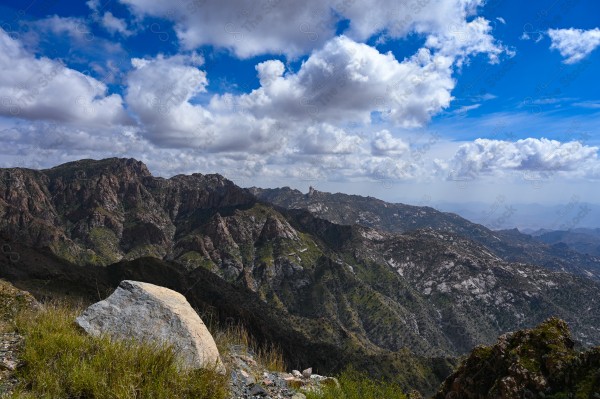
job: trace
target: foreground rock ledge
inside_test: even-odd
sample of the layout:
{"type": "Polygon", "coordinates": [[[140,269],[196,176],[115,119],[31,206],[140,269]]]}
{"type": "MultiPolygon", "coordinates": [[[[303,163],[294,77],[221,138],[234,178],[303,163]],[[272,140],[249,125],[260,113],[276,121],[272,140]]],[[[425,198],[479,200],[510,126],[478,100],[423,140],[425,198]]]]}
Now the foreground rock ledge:
{"type": "Polygon", "coordinates": [[[118,288],[106,299],[88,307],[75,321],[89,334],[95,336],[106,334],[115,339],[132,339],[142,342],[166,343],[173,346],[182,358],[184,368],[192,369],[216,367],[217,371],[224,373],[225,369],[213,338],[201,319],[181,293],[163,287],[141,282],[126,280],[120,283],[118,288]]]}

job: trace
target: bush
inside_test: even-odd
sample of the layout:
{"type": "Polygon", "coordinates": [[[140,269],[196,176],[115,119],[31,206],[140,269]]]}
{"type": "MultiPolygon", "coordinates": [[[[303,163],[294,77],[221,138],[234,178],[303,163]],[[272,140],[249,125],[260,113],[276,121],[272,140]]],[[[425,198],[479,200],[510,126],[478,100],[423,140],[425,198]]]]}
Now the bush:
{"type": "Polygon", "coordinates": [[[41,310],[19,314],[17,318],[17,330],[26,339],[21,355],[24,365],[17,371],[18,385],[11,398],[79,398],[84,399],[177,398],[223,399],[227,397],[228,378],[211,370],[183,371],[174,350],[170,347],[132,342],[112,341],[107,337],[92,337],[81,331],[74,322],[77,311],[64,305],[46,305],[41,310]]]}
{"type": "Polygon", "coordinates": [[[407,399],[400,386],[396,384],[383,381],[378,381],[374,380],[365,373],[359,372],[352,368],[349,368],[338,377],[339,385],[331,385],[323,387],[321,392],[311,392],[306,395],[308,399],[407,399]]]}

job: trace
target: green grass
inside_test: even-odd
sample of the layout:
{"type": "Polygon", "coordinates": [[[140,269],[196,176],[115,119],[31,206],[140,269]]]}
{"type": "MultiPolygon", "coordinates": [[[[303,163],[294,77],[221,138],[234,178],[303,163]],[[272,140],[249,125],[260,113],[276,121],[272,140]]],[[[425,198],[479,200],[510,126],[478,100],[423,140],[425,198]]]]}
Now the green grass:
{"type": "Polygon", "coordinates": [[[351,368],[342,373],[338,378],[339,386],[335,384],[328,384],[324,386],[320,392],[306,392],[307,399],[402,399],[407,399],[401,387],[397,384],[374,380],[366,374],[359,372],[351,368]]]}
{"type": "Polygon", "coordinates": [[[9,398],[41,398],[45,399],[66,398],[96,399],[165,398],[223,399],[227,397],[228,378],[211,370],[183,371],[173,348],[133,342],[111,341],[108,337],[97,338],[89,336],[78,329],[74,321],[77,311],[67,305],[45,305],[41,310],[25,312],[17,316],[16,327],[26,340],[21,355],[24,366],[18,369],[17,376],[19,383],[16,390],[9,398]]]}

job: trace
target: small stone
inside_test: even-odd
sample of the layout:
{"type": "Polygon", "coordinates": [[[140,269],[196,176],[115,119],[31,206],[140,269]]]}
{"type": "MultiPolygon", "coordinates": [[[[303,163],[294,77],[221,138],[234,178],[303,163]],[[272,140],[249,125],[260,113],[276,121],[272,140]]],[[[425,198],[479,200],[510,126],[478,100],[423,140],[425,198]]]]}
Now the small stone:
{"type": "Polygon", "coordinates": [[[300,393],[296,393],[290,398],[293,399],[306,399],[306,396],[304,394],[300,393]]]}
{"type": "Polygon", "coordinates": [[[263,388],[259,385],[256,384],[251,388],[250,393],[251,395],[260,396],[267,396],[268,394],[268,392],[263,388]]]}
{"type": "Polygon", "coordinates": [[[302,371],[302,377],[307,379],[311,377],[312,373],[312,367],[311,367],[302,371]]]}
{"type": "Polygon", "coordinates": [[[264,379],[263,381],[263,385],[267,386],[271,386],[275,384],[274,383],[272,380],[268,379],[264,379]]]}
{"type": "Polygon", "coordinates": [[[16,370],[18,363],[15,361],[8,359],[3,359],[1,363],[0,361],[0,368],[1,368],[12,371],[16,370]]]}
{"type": "Polygon", "coordinates": [[[298,378],[302,377],[302,373],[300,371],[296,370],[292,370],[292,374],[293,376],[298,378]]]}

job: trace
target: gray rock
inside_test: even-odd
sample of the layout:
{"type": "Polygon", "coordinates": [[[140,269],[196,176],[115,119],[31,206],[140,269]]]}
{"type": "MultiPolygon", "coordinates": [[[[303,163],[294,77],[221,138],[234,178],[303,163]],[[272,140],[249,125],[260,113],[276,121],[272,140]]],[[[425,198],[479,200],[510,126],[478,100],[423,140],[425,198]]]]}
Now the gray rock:
{"type": "Polygon", "coordinates": [[[308,368],[302,371],[302,376],[307,379],[311,377],[312,373],[312,368],[308,368]]]}
{"type": "Polygon", "coordinates": [[[213,338],[201,319],[182,294],[172,290],[151,284],[127,280],[121,282],[116,290],[106,299],[90,306],[75,321],[89,334],[95,336],[107,334],[113,339],[134,340],[144,342],[172,345],[182,359],[182,366],[189,369],[208,368],[215,367],[217,371],[224,373],[225,369],[213,338]]]}
{"type": "Polygon", "coordinates": [[[300,378],[302,377],[302,373],[300,371],[296,370],[292,370],[292,375],[295,377],[300,378]]]}
{"type": "Polygon", "coordinates": [[[250,394],[256,396],[268,396],[269,394],[265,389],[260,386],[260,385],[257,384],[253,386],[250,391],[250,394]]]}

